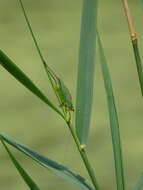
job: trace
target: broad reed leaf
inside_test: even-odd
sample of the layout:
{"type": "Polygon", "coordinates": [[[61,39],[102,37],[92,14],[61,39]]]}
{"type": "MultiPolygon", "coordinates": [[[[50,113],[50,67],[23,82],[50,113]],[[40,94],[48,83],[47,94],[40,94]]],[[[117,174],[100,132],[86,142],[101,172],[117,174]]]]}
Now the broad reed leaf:
{"type": "Polygon", "coordinates": [[[63,117],[61,113],[48,99],[39,89],[31,80],[15,63],[1,50],[0,51],[0,65],[4,68],[14,77],[28,89],[34,94],[38,97],[49,106],[63,117]]]}
{"type": "Polygon", "coordinates": [[[102,45],[99,35],[99,33],[97,33],[98,45],[100,59],[100,63],[103,77],[105,88],[106,93],[107,97],[107,101],[109,114],[110,124],[111,131],[112,141],[114,156],[115,167],[116,177],[117,189],[120,190],[124,190],[125,187],[124,182],[124,174],[123,167],[122,154],[120,136],[119,125],[117,112],[116,110],[115,101],[113,93],[112,85],[107,63],[106,59],[102,45]]]}
{"type": "Polygon", "coordinates": [[[31,158],[39,164],[48,169],[49,169],[57,175],[63,178],[68,182],[75,185],[79,188],[83,190],[94,190],[94,188],[89,185],[84,178],[77,174],[69,170],[69,169],[62,165],[54,161],[53,161],[46,157],[32,150],[28,147],[18,142],[14,139],[6,135],[2,134],[0,134],[0,139],[6,142],[18,150],[26,155],[31,158]]]}
{"type": "Polygon", "coordinates": [[[81,28],[80,41],[79,54],[78,73],[77,86],[76,107],[76,117],[75,121],[76,127],[76,132],[81,144],[86,146],[88,137],[90,125],[91,110],[92,106],[93,86],[94,73],[95,57],[96,34],[96,27],[97,7],[97,0],[83,0],[82,16],[81,21],[81,28]]]}
{"type": "Polygon", "coordinates": [[[135,40],[132,41],[132,42],[134,54],[136,63],[137,70],[139,79],[140,85],[142,95],[143,97],[143,67],[140,55],[139,50],[137,39],[135,40]]]}
{"type": "Polygon", "coordinates": [[[134,190],[143,190],[143,173],[142,173],[137,183],[134,188],[134,190]]]}
{"type": "Polygon", "coordinates": [[[16,159],[11,152],[2,139],[1,141],[4,146],[4,147],[6,150],[9,156],[15,167],[18,171],[21,176],[25,182],[31,190],[40,190],[40,189],[37,185],[25,170],[16,159]]]}

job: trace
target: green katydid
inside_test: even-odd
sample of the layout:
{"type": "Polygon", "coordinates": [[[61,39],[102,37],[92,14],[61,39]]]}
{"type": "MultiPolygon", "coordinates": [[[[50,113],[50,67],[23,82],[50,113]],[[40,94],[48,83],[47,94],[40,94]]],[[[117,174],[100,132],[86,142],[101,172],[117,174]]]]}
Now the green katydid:
{"type": "Polygon", "coordinates": [[[48,76],[53,88],[60,103],[60,106],[64,107],[66,112],[69,111],[74,111],[74,110],[72,102],[71,95],[69,91],[64,84],[62,80],[58,77],[56,75],[46,63],[40,49],[34,34],[31,26],[27,15],[25,9],[21,0],[19,0],[19,2],[21,6],[25,19],[29,29],[34,42],[37,50],[41,59],[42,62],[44,66],[48,76]]]}
{"type": "Polygon", "coordinates": [[[65,111],[74,111],[74,108],[72,102],[72,98],[70,93],[68,89],[65,85],[63,81],[56,75],[46,63],[44,60],[44,65],[47,72],[49,78],[51,82],[57,96],[60,103],[60,106],[65,108],[65,111]]]}
{"type": "Polygon", "coordinates": [[[59,106],[64,106],[67,112],[68,111],[74,111],[74,108],[73,107],[71,95],[68,89],[64,84],[62,80],[58,78],[57,81],[58,79],[58,85],[56,87],[57,94],[58,94],[61,101],[61,105],[59,106]]]}

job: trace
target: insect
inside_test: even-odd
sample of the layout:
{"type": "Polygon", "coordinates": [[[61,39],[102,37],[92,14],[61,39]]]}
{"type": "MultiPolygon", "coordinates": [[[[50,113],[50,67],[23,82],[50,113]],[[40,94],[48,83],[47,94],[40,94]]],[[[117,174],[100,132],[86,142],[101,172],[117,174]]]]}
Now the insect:
{"type": "Polygon", "coordinates": [[[66,113],[68,110],[68,112],[70,111],[74,111],[74,108],[72,102],[72,98],[70,93],[68,89],[65,85],[63,81],[56,75],[46,63],[45,61],[45,64],[44,64],[48,75],[52,84],[53,87],[60,103],[60,106],[65,108],[66,113]]]}
{"type": "Polygon", "coordinates": [[[67,111],[74,111],[74,108],[72,102],[72,98],[70,93],[68,89],[64,84],[62,80],[58,78],[58,80],[57,78],[58,83],[55,89],[56,89],[58,95],[61,102],[61,106],[60,104],[61,108],[62,106],[65,107],[66,112],[67,111]]]}

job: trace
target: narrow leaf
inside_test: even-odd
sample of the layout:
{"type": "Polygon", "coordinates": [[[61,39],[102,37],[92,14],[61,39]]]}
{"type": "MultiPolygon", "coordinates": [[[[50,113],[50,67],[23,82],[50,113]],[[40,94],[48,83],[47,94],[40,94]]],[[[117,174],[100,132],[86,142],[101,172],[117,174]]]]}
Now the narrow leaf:
{"type": "Polygon", "coordinates": [[[133,40],[132,43],[134,53],[136,64],[138,74],[140,86],[142,95],[143,97],[143,67],[139,51],[137,39],[135,40],[133,40]]]}
{"type": "Polygon", "coordinates": [[[64,178],[64,179],[70,183],[74,184],[75,185],[81,189],[84,190],[94,190],[94,188],[93,188],[88,184],[84,178],[77,174],[71,171],[67,168],[60,164],[54,161],[53,161],[46,157],[41,155],[38,153],[23,145],[16,141],[12,138],[6,135],[2,134],[0,134],[0,138],[17,149],[26,155],[31,158],[44,167],[49,169],[57,175],[64,178]]]}
{"type": "Polygon", "coordinates": [[[4,53],[1,49],[0,52],[0,65],[4,67],[7,71],[21,83],[34,94],[38,97],[44,102],[48,105],[58,113],[62,116],[61,112],[55,107],[41,91],[36,86],[17,65],[15,65],[13,61],[6,55],[4,53]]]}
{"type": "Polygon", "coordinates": [[[143,190],[143,173],[142,173],[136,185],[135,186],[134,190],[143,190]]]}
{"type": "Polygon", "coordinates": [[[125,189],[124,180],[124,176],[123,165],[122,156],[121,145],[119,127],[118,117],[117,113],[115,103],[112,86],[111,80],[107,64],[106,57],[105,57],[101,41],[98,33],[97,32],[99,52],[100,59],[100,63],[103,77],[105,87],[107,98],[108,107],[109,113],[110,125],[111,131],[112,141],[114,156],[116,177],[117,189],[119,190],[123,190],[125,189]]]}
{"type": "Polygon", "coordinates": [[[93,85],[94,73],[95,55],[96,35],[96,27],[97,7],[97,0],[83,0],[82,16],[81,21],[81,28],[80,43],[79,54],[78,75],[77,83],[76,114],[76,118],[75,122],[76,126],[76,132],[81,144],[86,145],[88,137],[90,124],[91,109],[92,105],[93,85]]]}
{"type": "Polygon", "coordinates": [[[2,139],[1,141],[4,146],[4,147],[6,150],[11,160],[21,176],[25,182],[29,187],[31,190],[40,190],[40,189],[37,185],[28,174],[16,159],[10,151],[2,139]]]}

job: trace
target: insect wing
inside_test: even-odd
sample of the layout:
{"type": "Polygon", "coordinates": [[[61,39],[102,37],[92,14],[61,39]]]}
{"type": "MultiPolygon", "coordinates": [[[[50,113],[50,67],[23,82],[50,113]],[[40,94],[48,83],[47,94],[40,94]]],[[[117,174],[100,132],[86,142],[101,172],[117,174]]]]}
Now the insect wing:
{"type": "Polygon", "coordinates": [[[64,84],[63,81],[60,80],[61,91],[62,93],[63,102],[64,106],[68,109],[66,110],[74,111],[72,102],[72,98],[70,93],[68,89],[64,84]]]}

